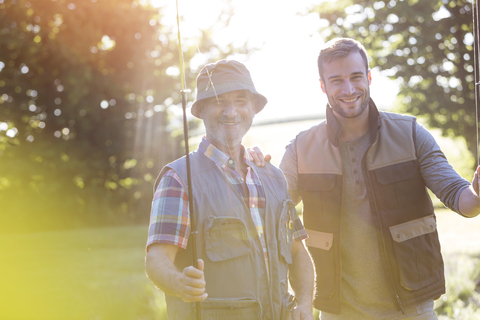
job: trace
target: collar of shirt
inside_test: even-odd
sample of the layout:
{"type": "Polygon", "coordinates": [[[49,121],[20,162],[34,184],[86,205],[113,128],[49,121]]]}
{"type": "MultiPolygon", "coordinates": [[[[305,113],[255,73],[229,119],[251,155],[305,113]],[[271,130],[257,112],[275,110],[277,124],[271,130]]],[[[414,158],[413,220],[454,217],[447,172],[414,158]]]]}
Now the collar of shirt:
{"type": "MultiPolygon", "coordinates": [[[[202,140],[199,146],[198,151],[202,153],[224,171],[229,167],[233,169],[235,168],[235,163],[233,159],[228,155],[223,152],[217,148],[212,144],[204,137],[202,137],[202,140]]],[[[243,162],[247,167],[251,167],[253,159],[250,155],[245,149],[242,145],[243,151],[243,162]]]]}

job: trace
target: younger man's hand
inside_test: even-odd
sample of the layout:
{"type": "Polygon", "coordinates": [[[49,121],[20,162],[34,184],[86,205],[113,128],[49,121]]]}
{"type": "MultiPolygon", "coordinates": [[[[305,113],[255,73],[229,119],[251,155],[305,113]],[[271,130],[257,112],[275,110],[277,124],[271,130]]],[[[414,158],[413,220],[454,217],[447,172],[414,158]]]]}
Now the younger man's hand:
{"type": "Polygon", "coordinates": [[[247,147],[247,151],[253,159],[253,161],[257,167],[262,167],[265,165],[265,161],[268,162],[272,161],[271,160],[271,155],[269,154],[267,154],[264,156],[261,150],[256,146],[252,149],[247,147]]]}

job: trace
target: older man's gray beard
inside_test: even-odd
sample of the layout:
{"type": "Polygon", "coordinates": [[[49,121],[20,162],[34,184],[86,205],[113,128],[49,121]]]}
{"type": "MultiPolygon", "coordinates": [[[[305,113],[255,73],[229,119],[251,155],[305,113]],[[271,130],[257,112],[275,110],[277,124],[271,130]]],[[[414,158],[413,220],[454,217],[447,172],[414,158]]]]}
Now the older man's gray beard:
{"type": "Polygon", "coordinates": [[[244,136],[250,128],[253,122],[253,118],[249,119],[240,117],[233,119],[228,119],[228,121],[234,121],[239,122],[241,127],[237,134],[227,133],[226,131],[219,128],[218,123],[223,119],[215,119],[211,121],[207,117],[203,118],[204,124],[206,128],[207,137],[225,145],[228,147],[234,147],[241,143],[244,136]]]}

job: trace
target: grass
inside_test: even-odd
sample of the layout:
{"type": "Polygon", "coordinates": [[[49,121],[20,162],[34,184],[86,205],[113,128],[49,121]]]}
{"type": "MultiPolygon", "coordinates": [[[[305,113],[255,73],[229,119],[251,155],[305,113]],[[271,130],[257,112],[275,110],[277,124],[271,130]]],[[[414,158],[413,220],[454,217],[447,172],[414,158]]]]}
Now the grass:
{"type": "Polygon", "coordinates": [[[0,319],[18,320],[63,319],[80,319],[97,320],[120,319],[163,319],[165,312],[163,294],[152,285],[145,275],[144,268],[145,245],[147,226],[91,229],[9,236],[0,237],[0,270],[2,275],[0,279],[0,319]]]}
{"type": "Polygon", "coordinates": [[[456,319],[469,320],[480,320],[480,218],[472,218],[468,219],[452,213],[448,209],[437,210],[437,221],[438,229],[445,265],[446,283],[447,293],[435,302],[435,310],[440,320],[456,319]]]}
{"type": "MultiPolygon", "coordinates": [[[[147,234],[147,226],[105,228],[18,235],[0,236],[0,319],[17,320],[53,320],[57,319],[86,320],[132,319],[145,320],[154,319],[161,320],[166,319],[163,294],[151,284],[144,272],[145,245],[147,234]]],[[[480,297],[478,283],[480,276],[480,218],[472,219],[465,219],[445,209],[437,210],[438,226],[446,267],[447,293],[435,303],[436,310],[440,320],[453,319],[480,319],[480,297]]]]}

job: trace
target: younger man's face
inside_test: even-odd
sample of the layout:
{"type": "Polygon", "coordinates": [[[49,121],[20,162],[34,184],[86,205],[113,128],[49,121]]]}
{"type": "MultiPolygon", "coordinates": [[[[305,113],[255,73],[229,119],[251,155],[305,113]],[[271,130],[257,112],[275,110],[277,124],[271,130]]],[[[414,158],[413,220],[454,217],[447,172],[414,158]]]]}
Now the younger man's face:
{"type": "Polygon", "coordinates": [[[323,77],[324,81],[321,81],[321,86],[323,91],[327,96],[330,105],[336,115],[346,118],[355,118],[361,115],[368,106],[370,98],[370,93],[369,88],[371,81],[371,76],[370,71],[366,70],[365,63],[360,53],[354,52],[345,57],[335,59],[328,63],[324,63],[323,68],[323,77]]]}

